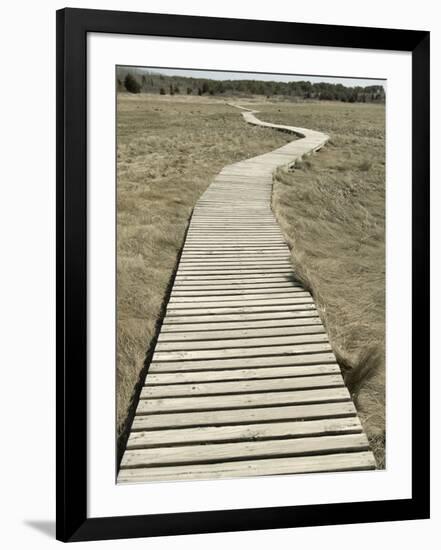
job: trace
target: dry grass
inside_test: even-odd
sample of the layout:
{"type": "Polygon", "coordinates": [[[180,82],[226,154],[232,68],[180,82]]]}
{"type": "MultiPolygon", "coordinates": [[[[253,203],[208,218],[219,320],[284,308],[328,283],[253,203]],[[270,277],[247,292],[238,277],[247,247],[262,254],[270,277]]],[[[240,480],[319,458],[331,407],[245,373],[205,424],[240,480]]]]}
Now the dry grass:
{"type": "Polygon", "coordinates": [[[276,105],[264,104],[251,106],[260,110],[258,117],[266,121],[295,125],[325,132],[332,136],[329,144],[317,154],[306,158],[291,170],[277,170],[273,193],[273,207],[290,245],[295,270],[312,291],[328,330],[332,346],[344,371],[346,383],[352,393],[379,467],[385,467],[385,140],[385,106],[376,105],[328,103],[291,105],[282,102],[276,105]]]}
{"type": "Polygon", "coordinates": [[[193,206],[212,178],[224,165],[263,153],[286,143],[291,137],[270,130],[246,125],[237,110],[216,99],[191,97],[166,97],[119,94],[117,106],[117,176],[117,431],[119,456],[124,448],[140,385],[144,378],[150,354],[154,346],[166,299],[193,206]]]}
{"type": "MultiPolygon", "coordinates": [[[[290,245],[296,271],[313,292],[368,435],[379,466],[384,467],[385,428],[384,237],[384,105],[270,102],[258,100],[249,102],[249,106],[260,110],[259,119],[307,127],[331,134],[331,142],[318,154],[307,158],[290,171],[278,170],[275,180],[273,206],[290,245]]],[[[292,138],[288,135],[244,124],[239,112],[216,99],[192,97],[131,96],[120,94],[118,100],[118,240],[117,415],[118,444],[121,453],[137,400],[137,392],[145,374],[193,206],[212,178],[224,165],[274,149],[292,138]]]]}

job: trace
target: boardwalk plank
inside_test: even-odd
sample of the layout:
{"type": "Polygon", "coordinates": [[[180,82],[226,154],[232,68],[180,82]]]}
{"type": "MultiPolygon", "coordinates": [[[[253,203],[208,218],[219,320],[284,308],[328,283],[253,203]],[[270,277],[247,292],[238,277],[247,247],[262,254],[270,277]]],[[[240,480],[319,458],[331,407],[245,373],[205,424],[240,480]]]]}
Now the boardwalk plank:
{"type": "Polygon", "coordinates": [[[254,368],[285,365],[290,366],[301,366],[319,364],[336,363],[334,353],[328,353],[312,352],[305,355],[281,355],[250,357],[228,358],[216,359],[167,361],[157,362],[155,361],[150,364],[149,372],[168,372],[198,370],[233,369],[254,368]]]}
{"type": "Polygon", "coordinates": [[[281,319],[292,321],[297,318],[314,317],[318,317],[317,311],[313,305],[306,304],[301,306],[291,306],[288,311],[271,308],[264,311],[259,307],[255,313],[254,311],[245,313],[239,308],[228,314],[217,312],[216,313],[211,310],[203,310],[206,312],[197,315],[192,312],[188,313],[188,310],[181,310],[179,315],[167,315],[164,319],[163,324],[177,324],[184,323],[188,324],[201,323],[209,323],[213,321],[220,323],[226,321],[228,322],[233,321],[237,322],[244,321],[274,320],[281,319]]]}
{"type": "Polygon", "coordinates": [[[206,349],[210,350],[215,349],[230,349],[239,348],[275,346],[293,344],[307,344],[321,342],[328,342],[328,338],[326,333],[312,334],[308,333],[301,335],[275,336],[255,338],[223,339],[218,340],[214,339],[199,341],[195,340],[180,342],[169,342],[159,341],[156,346],[156,351],[202,350],[206,349]]]}
{"type": "Polygon", "coordinates": [[[138,405],[137,414],[157,414],[169,412],[178,412],[207,411],[250,408],[280,405],[297,405],[309,403],[330,402],[349,400],[350,396],[346,387],[310,390],[258,393],[252,393],[216,396],[192,396],[172,398],[148,399],[141,398],[138,405]]]}
{"type": "Polygon", "coordinates": [[[291,314],[295,312],[316,310],[315,305],[312,300],[306,300],[300,303],[286,304],[262,305],[256,306],[248,305],[215,307],[211,306],[188,308],[183,309],[170,307],[167,308],[167,317],[175,323],[175,318],[185,316],[189,317],[204,316],[202,315],[210,316],[219,315],[218,320],[220,320],[222,315],[226,316],[230,314],[237,316],[249,314],[268,315],[270,312],[272,317],[276,313],[284,313],[291,314]]]}
{"type": "Polygon", "coordinates": [[[243,290],[233,288],[229,290],[217,290],[211,291],[206,289],[205,291],[180,291],[174,290],[171,294],[170,303],[185,303],[183,302],[200,303],[218,301],[231,301],[243,299],[244,300],[268,299],[272,298],[276,299],[287,298],[301,298],[307,296],[311,296],[309,292],[294,288],[268,289],[251,289],[243,290]]]}
{"type": "Polygon", "coordinates": [[[275,356],[280,357],[287,356],[320,353],[333,350],[327,341],[314,343],[282,345],[230,348],[189,350],[169,351],[162,351],[157,348],[153,356],[153,362],[198,360],[232,358],[239,358],[275,356]]]}
{"type": "Polygon", "coordinates": [[[141,481],[168,480],[178,479],[182,480],[213,479],[290,474],[366,470],[375,469],[375,462],[371,452],[357,452],[344,454],[332,454],[321,456],[294,457],[262,460],[253,460],[219,463],[221,464],[175,466],[163,468],[134,468],[121,470],[119,477],[119,483],[133,483],[141,481]]]}
{"type": "Polygon", "coordinates": [[[225,381],[256,380],[276,378],[301,377],[304,376],[313,377],[317,375],[332,374],[340,374],[340,367],[336,364],[300,366],[292,367],[287,366],[279,367],[222,370],[204,371],[183,371],[170,373],[164,372],[150,372],[148,378],[147,387],[158,385],[173,384],[189,384],[225,381]]]}
{"type": "Polygon", "coordinates": [[[304,292],[304,288],[298,283],[287,281],[274,281],[256,282],[251,281],[247,282],[239,281],[235,282],[233,281],[217,283],[203,283],[199,284],[185,283],[180,283],[176,281],[173,289],[172,294],[176,296],[180,295],[184,296],[189,294],[193,294],[202,296],[206,295],[215,294],[218,290],[220,294],[237,293],[246,295],[264,292],[268,293],[293,292],[304,292]]]}
{"type": "Polygon", "coordinates": [[[297,421],[277,422],[265,424],[251,424],[236,426],[205,427],[169,430],[132,432],[128,441],[127,448],[131,449],[185,445],[214,442],[255,441],[277,438],[291,438],[305,436],[334,435],[348,433],[359,433],[363,430],[357,416],[352,417],[305,421],[301,422],[297,421]]]}
{"type": "Polygon", "coordinates": [[[137,431],[142,430],[149,430],[207,426],[244,425],[252,423],[264,423],[287,420],[298,420],[332,418],[352,416],[356,414],[353,403],[350,400],[324,404],[318,403],[290,406],[277,406],[243,409],[224,410],[170,413],[166,414],[136,415],[133,422],[132,429],[137,431]]]}
{"type": "Polygon", "coordinates": [[[216,273],[209,275],[198,274],[197,276],[188,274],[182,275],[178,272],[175,280],[178,285],[188,282],[195,284],[195,281],[202,284],[206,284],[209,282],[213,283],[221,281],[230,281],[230,283],[247,281],[252,282],[287,282],[294,281],[292,272],[284,271],[285,272],[265,273],[261,272],[253,273],[248,273],[222,274],[216,273]]]}
{"type": "Polygon", "coordinates": [[[250,339],[258,338],[275,337],[304,334],[318,334],[325,333],[324,325],[313,325],[311,326],[280,327],[257,329],[259,328],[228,330],[206,331],[175,333],[162,332],[159,336],[158,340],[160,343],[165,342],[182,342],[208,340],[227,340],[247,338],[250,339]]]}
{"type": "Polygon", "coordinates": [[[184,464],[202,464],[244,459],[265,459],[271,457],[278,458],[333,453],[345,451],[345,452],[366,451],[368,447],[366,436],[362,434],[347,434],[343,435],[284,439],[277,439],[269,441],[260,441],[206,444],[202,447],[198,445],[176,447],[171,454],[168,447],[128,450],[125,454],[121,464],[121,468],[145,467],[184,464]]]}
{"type": "Polygon", "coordinates": [[[164,322],[161,329],[161,334],[172,332],[204,331],[219,330],[264,328],[279,327],[293,327],[302,326],[321,325],[321,321],[316,311],[309,311],[307,312],[301,312],[301,315],[295,318],[291,316],[285,316],[279,319],[256,319],[248,321],[244,320],[225,322],[221,321],[219,322],[206,320],[201,323],[192,323],[188,317],[188,323],[180,323],[176,324],[164,322]]]}
{"type": "Polygon", "coordinates": [[[278,297],[268,297],[260,299],[255,299],[251,298],[247,299],[241,298],[236,298],[236,300],[223,300],[219,301],[209,300],[203,301],[199,300],[179,301],[169,301],[167,310],[194,309],[198,310],[208,308],[242,307],[257,306],[261,305],[266,306],[298,304],[311,304],[313,301],[309,293],[305,293],[299,296],[298,295],[280,298],[278,297]]]}
{"type": "Polygon", "coordinates": [[[239,381],[196,383],[185,384],[149,385],[143,387],[141,393],[141,398],[190,397],[194,395],[198,396],[217,395],[224,395],[242,393],[265,392],[337,387],[341,387],[344,385],[342,377],[339,375],[312,376],[239,381]]]}

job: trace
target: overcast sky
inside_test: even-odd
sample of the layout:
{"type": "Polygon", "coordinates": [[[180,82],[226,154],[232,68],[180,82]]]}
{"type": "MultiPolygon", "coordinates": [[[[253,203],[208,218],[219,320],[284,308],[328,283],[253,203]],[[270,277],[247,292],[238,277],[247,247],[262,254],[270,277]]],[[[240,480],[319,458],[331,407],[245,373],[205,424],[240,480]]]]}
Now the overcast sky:
{"type": "Polygon", "coordinates": [[[170,76],[179,76],[220,80],[259,80],[287,82],[296,81],[324,82],[337,84],[340,83],[346,86],[363,86],[380,85],[385,86],[386,80],[363,78],[357,78],[353,76],[347,77],[306,75],[285,74],[252,73],[232,72],[184,69],[178,69],[139,67],[142,69],[170,76]]]}

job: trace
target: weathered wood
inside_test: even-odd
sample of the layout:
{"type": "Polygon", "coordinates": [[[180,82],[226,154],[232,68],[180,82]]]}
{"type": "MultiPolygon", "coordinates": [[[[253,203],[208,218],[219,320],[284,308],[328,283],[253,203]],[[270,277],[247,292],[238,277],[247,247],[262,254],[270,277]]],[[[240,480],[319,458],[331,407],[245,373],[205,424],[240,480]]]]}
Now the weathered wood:
{"type": "Polygon", "coordinates": [[[226,308],[241,307],[239,308],[254,306],[269,306],[286,305],[311,304],[314,302],[308,292],[300,296],[292,296],[279,298],[275,297],[256,299],[251,298],[247,299],[241,298],[236,298],[236,300],[224,300],[218,301],[209,300],[203,301],[191,300],[183,302],[181,301],[169,301],[167,309],[169,311],[187,309],[203,310],[206,308],[220,308],[223,310],[226,308]]]}
{"type": "Polygon", "coordinates": [[[227,263],[223,264],[219,263],[215,264],[211,263],[202,263],[181,265],[179,272],[180,275],[185,275],[192,274],[201,275],[205,274],[210,275],[218,275],[240,273],[290,273],[290,263],[286,261],[282,262],[270,262],[258,264],[241,263],[239,262],[233,264],[227,263]]]}
{"type": "Polygon", "coordinates": [[[275,254],[271,253],[269,254],[262,252],[252,255],[250,253],[246,254],[233,252],[215,253],[187,253],[182,255],[180,265],[192,265],[196,263],[201,263],[205,264],[209,263],[215,265],[219,263],[225,264],[233,261],[258,263],[263,262],[264,263],[273,262],[276,260],[285,260],[289,259],[287,254],[285,251],[275,254]]]}
{"type": "Polygon", "coordinates": [[[291,274],[291,269],[289,266],[285,267],[281,266],[261,267],[248,267],[244,266],[242,267],[238,266],[227,268],[228,267],[223,268],[213,267],[214,268],[198,266],[193,268],[183,269],[179,273],[178,277],[181,279],[190,276],[195,276],[202,279],[220,279],[226,276],[237,276],[250,275],[261,276],[265,274],[291,274]]]}
{"type": "Polygon", "coordinates": [[[204,315],[226,315],[231,314],[239,316],[242,314],[254,314],[252,313],[263,314],[273,312],[290,312],[311,310],[315,310],[315,304],[311,301],[306,301],[308,302],[298,304],[294,303],[289,305],[281,304],[252,306],[250,305],[231,306],[207,307],[199,307],[182,309],[174,308],[167,308],[167,317],[173,321],[176,316],[185,316],[192,317],[204,315]]]}
{"type": "Polygon", "coordinates": [[[280,275],[275,274],[270,276],[266,275],[238,276],[220,276],[217,278],[203,278],[193,277],[175,278],[174,291],[183,292],[190,290],[213,290],[220,289],[229,290],[257,288],[279,288],[280,286],[294,288],[304,291],[299,282],[291,279],[289,275],[284,274],[280,275]]]}
{"type": "Polygon", "coordinates": [[[330,472],[365,470],[375,469],[375,461],[371,452],[355,452],[357,453],[333,454],[321,456],[294,457],[262,460],[247,460],[204,465],[204,464],[150,468],[139,468],[121,469],[118,480],[121,483],[132,483],[149,480],[184,480],[215,479],[288,474],[330,472]]]}
{"type": "Polygon", "coordinates": [[[260,272],[250,273],[221,274],[217,273],[209,275],[205,275],[201,273],[197,274],[189,274],[181,275],[179,272],[176,276],[175,281],[179,284],[187,282],[194,284],[195,281],[202,284],[207,284],[208,282],[215,283],[220,281],[241,282],[245,281],[260,282],[266,282],[270,283],[274,281],[289,282],[293,276],[289,270],[284,270],[283,272],[267,273],[260,272]]]}
{"type": "Polygon", "coordinates": [[[240,264],[252,264],[266,266],[270,264],[276,265],[282,263],[290,262],[289,256],[286,250],[281,250],[277,252],[263,249],[259,251],[251,251],[245,252],[240,249],[208,249],[190,250],[182,254],[179,267],[190,267],[198,264],[207,265],[228,265],[232,262],[237,262],[240,264]]]}
{"type": "Polygon", "coordinates": [[[171,294],[170,303],[182,303],[187,302],[196,303],[216,301],[232,301],[241,299],[245,300],[266,299],[273,298],[277,299],[286,298],[298,298],[306,296],[310,296],[310,293],[299,289],[284,288],[278,289],[252,289],[242,290],[233,288],[229,290],[181,291],[174,290],[171,294]]]}
{"type": "Polygon", "coordinates": [[[202,350],[206,349],[210,350],[215,349],[256,348],[272,346],[303,344],[307,344],[328,342],[328,338],[326,333],[311,334],[310,333],[299,335],[275,336],[254,338],[226,339],[217,340],[215,339],[198,341],[196,340],[180,342],[169,342],[159,341],[156,346],[156,351],[202,350]]]}
{"type": "Polygon", "coordinates": [[[258,269],[260,270],[268,268],[284,268],[291,265],[289,259],[269,260],[242,260],[237,258],[232,260],[205,260],[181,261],[180,266],[180,272],[184,272],[190,270],[197,270],[201,269],[206,270],[214,270],[218,272],[233,269],[231,267],[243,269],[258,269]]]}
{"type": "Polygon", "coordinates": [[[335,418],[302,422],[297,421],[277,422],[265,424],[251,424],[234,426],[203,427],[186,429],[131,432],[126,448],[133,449],[185,445],[214,442],[257,441],[269,439],[291,438],[305,436],[313,436],[361,433],[362,429],[360,422],[356,416],[344,418],[335,418]]]}
{"type": "Polygon", "coordinates": [[[325,328],[321,325],[265,328],[259,329],[259,328],[228,330],[185,332],[172,333],[166,332],[161,332],[158,339],[158,343],[171,342],[185,342],[207,340],[227,340],[248,338],[246,339],[262,338],[306,334],[318,334],[325,333],[325,328]]]}
{"type": "Polygon", "coordinates": [[[306,312],[302,312],[302,315],[298,317],[289,316],[279,319],[267,319],[261,320],[257,319],[248,321],[244,320],[225,322],[212,322],[206,321],[202,323],[184,323],[176,324],[164,322],[161,329],[161,334],[172,332],[204,331],[221,330],[228,330],[279,327],[291,327],[317,325],[321,325],[321,321],[316,311],[310,311],[306,312]]]}
{"type": "Polygon", "coordinates": [[[287,420],[298,420],[346,417],[357,414],[353,404],[350,400],[346,401],[289,406],[277,406],[243,409],[199,411],[187,413],[183,412],[146,415],[136,415],[133,421],[132,429],[137,431],[189,427],[209,426],[242,425],[259,422],[264,423],[287,420]]]}
{"type": "Polygon", "coordinates": [[[216,395],[224,395],[240,393],[245,393],[264,392],[337,387],[343,387],[343,380],[340,374],[336,375],[314,376],[301,377],[279,378],[258,380],[234,381],[183,384],[149,385],[143,387],[141,393],[141,398],[145,398],[186,397],[195,395],[199,396],[216,395]]]}
{"type": "Polygon", "coordinates": [[[215,313],[211,310],[207,310],[199,315],[187,315],[187,310],[180,311],[180,315],[168,315],[163,319],[163,324],[179,324],[183,323],[187,324],[204,323],[208,323],[214,321],[218,323],[226,321],[227,322],[233,321],[237,322],[244,321],[274,320],[281,319],[285,320],[308,317],[318,317],[318,313],[312,304],[306,304],[302,306],[292,306],[286,311],[274,310],[274,307],[264,312],[261,308],[254,312],[249,312],[245,313],[238,308],[233,312],[229,314],[218,312],[215,313]]]}
{"type": "Polygon", "coordinates": [[[127,450],[121,464],[121,468],[145,467],[184,464],[202,464],[244,459],[263,459],[272,457],[276,458],[335,453],[345,451],[345,452],[366,451],[368,447],[366,436],[362,434],[353,434],[287,439],[281,439],[228,443],[204,444],[203,448],[199,445],[183,446],[176,447],[171,454],[170,449],[166,447],[127,450]]]}
{"type": "Polygon", "coordinates": [[[214,396],[191,396],[175,398],[145,399],[141,398],[138,405],[137,414],[156,414],[170,412],[189,412],[201,410],[208,411],[234,409],[240,409],[280,405],[291,405],[311,403],[344,401],[350,399],[347,387],[297,391],[296,390],[261,393],[254,393],[214,396]]]}
{"type": "Polygon", "coordinates": [[[276,378],[299,377],[305,376],[312,377],[317,375],[334,374],[340,374],[340,367],[336,364],[300,366],[292,367],[288,366],[276,367],[222,370],[204,371],[184,371],[168,373],[169,372],[150,372],[148,376],[147,388],[155,385],[201,383],[212,382],[249,380],[256,380],[276,378]]]}
{"type": "Polygon", "coordinates": [[[285,365],[290,366],[335,363],[336,361],[334,354],[330,352],[326,353],[315,352],[317,353],[308,352],[310,353],[303,355],[279,355],[252,357],[247,357],[197,360],[159,361],[155,361],[150,364],[149,372],[172,372],[196,370],[236,369],[265,367],[274,366],[281,366],[285,365]]]}
{"type": "Polygon", "coordinates": [[[277,357],[318,353],[332,351],[331,345],[327,342],[319,342],[315,343],[282,345],[276,345],[264,347],[245,347],[225,349],[210,349],[170,351],[155,351],[153,358],[153,362],[178,361],[214,359],[233,358],[243,358],[254,357],[279,356],[277,357]]]}
{"type": "Polygon", "coordinates": [[[194,284],[179,284],[177,281],[173,288],[172,296],[186,296],[190,295],[197,296],[209,296],[218,292],[221,294],[245,294],[246,296],[263,292],[267,293],[296,292],[306,292],[301,285],[297,283],[285,282],[269,282],[265,283],[241,282],[228,282],[224,284],[218,283],[194,284]]]}

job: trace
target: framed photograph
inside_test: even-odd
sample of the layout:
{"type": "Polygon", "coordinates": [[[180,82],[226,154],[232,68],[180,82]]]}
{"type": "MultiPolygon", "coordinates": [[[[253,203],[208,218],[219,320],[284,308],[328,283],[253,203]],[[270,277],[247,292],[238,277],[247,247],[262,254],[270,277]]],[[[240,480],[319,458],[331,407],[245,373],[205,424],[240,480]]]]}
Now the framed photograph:
{"type": "Polygon", "coordinates": [[[57,11],[57,538],[63,542],[429,518],[429,32],[140,13],[66,9],[57,11]]]}

